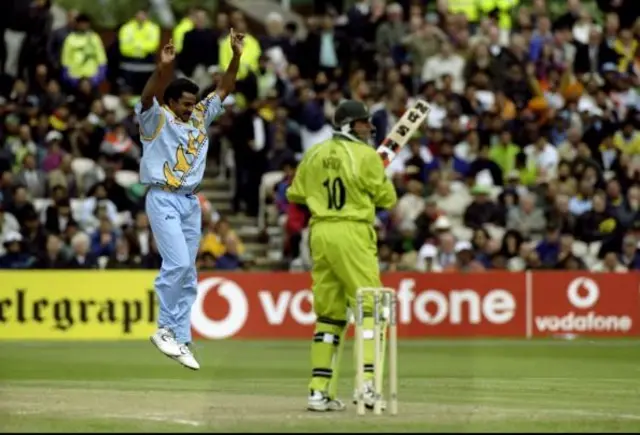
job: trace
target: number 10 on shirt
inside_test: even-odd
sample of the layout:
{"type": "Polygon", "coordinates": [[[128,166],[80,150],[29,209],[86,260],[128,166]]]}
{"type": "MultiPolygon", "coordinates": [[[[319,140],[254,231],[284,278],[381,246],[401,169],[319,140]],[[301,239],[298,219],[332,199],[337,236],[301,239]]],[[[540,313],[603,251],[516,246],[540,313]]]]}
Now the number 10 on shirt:
{"type": "Polygon", "coordinates": [[[327,193],[328,200],[327,207],[328,210],[340,210],[344,207],[346,200],[346,190],[343,181],[341,177],[337,177],[332,179],[328,178],[322,183],[325,188],[327,193]]]}

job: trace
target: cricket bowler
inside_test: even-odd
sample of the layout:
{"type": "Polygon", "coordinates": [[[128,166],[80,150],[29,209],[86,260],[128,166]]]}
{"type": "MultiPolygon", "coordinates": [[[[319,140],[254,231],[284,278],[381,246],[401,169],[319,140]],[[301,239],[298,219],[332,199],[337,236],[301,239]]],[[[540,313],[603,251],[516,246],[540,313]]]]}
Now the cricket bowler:
{"type": "MultiPolygon", "coordinates": [[[[391,209],[398,199],[394,187],[385,174],[381,157],[370,144],[373,129],[367,107],[361,102],[346,100],[339,105],[334,116],[335,132],[331,139],[316,145],[306,152],[298,168],[292,184],[286,192],[289,201],[307,206],[310,211],[310,249],[313,262],[312,271],[314,310],[317,317],[311,352],[312,373],[309,385],[308,409],[314,411],[340,411],[345,409],[344,403],[335,397],[336,388],[330,385],[338,370],[340,349],[343,344],[347,325],[347,307],[355,308],[356,290],[360,287],[381,287],[377,254],[377,237],[373,226],[376,208],[391,209]]],[[[374,349],[372,308],[374,301],[370,298],[364,302],[364,320],[365,340],[364,365],[366,385],[365,404],[371,409],[374,403],[373,376],[374,349]]]]}
{"type": "Polygon", "coordinates": [[[195,83],[183,78],[174,80],[166,87],[167,80],[172,76],[172,64],[177,53],[171,42],[163,47],[159,64],[144,88],[140,101],[135,108],[139,124],[143,153],[140,165],[140,181],[148,187],[145,204],[147,214],[157,247],[162,259],[161,269],[155,281],[155,289],[159,304],[158,330],[151,337],[152,343],[164,354],[193,370],[198,370],[200,366],[189,347],[191,340],[190,313],[197,294],[197,272],[195,263],[201,237],[201,212],[196,193],[203,178],[209,142],[207,128],[222,111],[222,101],[233,91],[243,47],[243,34],[236,33],[231,28],[230,35],[233,57],[217,88],[200,102],[196,99],[199,89],[195,83]],[[163,99],[165,105],[160,106],[159,97],[163,99]]]}

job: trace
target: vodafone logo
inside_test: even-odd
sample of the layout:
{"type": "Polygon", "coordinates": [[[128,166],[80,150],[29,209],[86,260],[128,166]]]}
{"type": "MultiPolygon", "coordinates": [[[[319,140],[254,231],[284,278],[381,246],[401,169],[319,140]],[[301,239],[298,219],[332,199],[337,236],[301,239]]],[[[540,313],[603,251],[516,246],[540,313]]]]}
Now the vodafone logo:
{"type": "Polygon", "coordinates": [[[432,288],[424,290],[415,291],[415,279],[403,279],[399,285],[397,293],[400,324],[411,324],[414,319],[423,324],[432,326],[445,323],[451,325],[470,324],[475,325],[483,323],[498,325],[509,323],[514,319],[517,307],[516,301],[512,293],[505,289],[493,289],[482,294],[473,289],[451,289],[444,291],[432,288]]]}
{"type": "Polygon", "coordinates": [[[249,305],[244,290],[233,281],[218,277],[213,277],[202,280],[198,285],[198,292],[196,300],[192,308],[191,315],[191,327],[203,337],[211,339],[223,339],[234,335],[244,326],[248,318],[249,310],[249,305]],[[218,296],[224,298],[229,306],[228,314],[223,320],[213,320],[208,317],[204,309],[204,301],[211,290],[217,291],[218,296]]]}
{"type": "Polygon", "coordinates": [[[599,287],[595,281],[586,277],[580,277],[572,280],[567,289],[567,296],[570,303],[575,307],[579,309],[588,309],[594,306],[599,299],[600,293],[599,287]]]}
{"type": "Polygon", "coordinates": [[[566,293],[567,299],[573,308],[562,314],[558,313],[553,315],[537,316],[534,319],[538,331],[553,333],[572,333],[595,332],[599,333],[626,332],[630,331],[633,325],[633,320],[630,316],[605,314],[601,311],[606,310],[606,304],[601,304],[596,307],[600,299],[600,287],[593,279],[586,277],[579,277],[572,280],[567,287],[566,293]]]}

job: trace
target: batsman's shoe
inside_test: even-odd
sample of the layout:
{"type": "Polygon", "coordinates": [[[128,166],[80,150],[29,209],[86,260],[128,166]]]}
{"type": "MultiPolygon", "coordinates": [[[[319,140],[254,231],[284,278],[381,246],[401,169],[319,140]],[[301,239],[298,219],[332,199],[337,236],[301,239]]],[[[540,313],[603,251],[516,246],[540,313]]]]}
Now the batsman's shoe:
{"type": "Polygon", "coordinates": [[[150,338],[151,342],[164,354],[171,357],[176,357],[182,354],[180,347],[176,340],[173,332],[169,328],[162,327],[157,330],[150,338]]]}
{"type": "MultiPolygon", "coordinates": [[[[376,399],[375,391],[373,387],[373,383],[369,381],[364,384],[364,390],[363,395],[365,407],[366,409],[373,410],[376,399]]],[[[357,404],[358,391],[355,389],[353,399],[353,404],[357,404]]],[[[386,402],[383,400],[381,400],[381,409],[383,412],[386,408],[386,402]]]]}
{"type": "Polygon", "coordinates": [[[339,399],[335,398],[333,399],[329,399],[328,404],[328,410],[331,411],[342,411],[346,410],[346,406],[344,402],[339,399]]]}
{"type": "Polygon", "coordinates": [[[185,344],[181,344],[179,347],[181,354],[172,358],[177,361],[184,366],[190,369],[195,370],[199,370],[200,366],[189,347],[185,344]]]}
{"type": "Polygon", "coordinates": [[[346,408],[345,404],[339,399],[332,399],[325,394],[319,391],[311,391],[308,400],[308,405],[307,409],[311,411],[319,412],[340,411],[344,411],[346,408]]]}

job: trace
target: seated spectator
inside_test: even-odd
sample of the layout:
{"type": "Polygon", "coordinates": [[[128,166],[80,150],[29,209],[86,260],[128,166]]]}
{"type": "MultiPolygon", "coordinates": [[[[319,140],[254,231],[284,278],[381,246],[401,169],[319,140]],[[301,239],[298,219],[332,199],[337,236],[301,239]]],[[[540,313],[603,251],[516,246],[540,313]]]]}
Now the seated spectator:
{"type": "Polygon", "coordinates": [[[112,226],[111,222],[108,219],[104,218],[100,220],[98,229],[91,235],[91,254],[95,257],[110,257],[114,255],[116,246],[117,235],[112,226]]]}
{"type": "Polygon", "coordinates": [[[484,266],[480,262],[476,260],[471,243],[467,241],[457,241],[454,247],[456,260],[450,267],[450,269],[444,268],[445,271],[452,270],[450,271],[465,272],[481,272],[485,270],[484,266]]]}
{"type": "MultiPolygon", "coordinates": [[[[20,233],[20,226],[18,222],[14,216],[4,208],[3,203],[0,202],[0,242],[2,242],[8,234],[13,233],[20,233]]],[[[3,255],[5,253],[4,249],[4,245],[0,243],[0,255],[3,255]]]]}
{"type": "Polygon", "coordinates": [[[28,154],[36,155],[38,152],[37,144],[33,141],[30,125],[20,125],[18,135],[10,135],[6,137],[4,146],[6,151],[10,154],[10,163],[14,171],[17,172],[22,168],[24,157],[28,154]]]}
{"type": "Polygon", "coordinates": [[[494,186],[501,186],[504,184],[503,173],[499,165],[494,162],[490,157],[490,148],[488,144],[480,146],[478,157],[470,164],[467,176],[475,178],[482,172],[488,172],[490,175],[494,186]]]}
{"type": "Polygon", "coordinates": [[[143,211],[138,211],[135,216],[133,225],[125,230],[124,234],[128,241],[128,246],[130,253],[133,257],[138,257],[142,258],[149,254],[153,237],[151,233],[150,227],[147,214],[143,211]]]}
{"type": "Polygon", "coordinates": [[[539,177],[544,177],[545,181],[556,177],[557,172],[557,168],[559,161],[559,157],[557,149],[552,145],[544,135],[540,135],[533,144],[526,146],[524,149],[526,156],[535,163],[536,171],[539,177]]]}
{"type": "Polygon", "coordinates": [[[98,268],[97,258],[90,252],[91,244],[91,238],[86,234],[82,232],[78,232],[72,237],[71,241],[72,255],[69,262],[69,269],[94,269],[98,268]]]}
{"type": "Polygon", "coordinates": [[[437,245],[437,253],[434,264],[438,264],[444,271],[450,269],[455,266],[456,258],[455,250],[456,240],[452,233],[447,232],[440,234],[436,241],[437,245]]]}
{"type": "Polygon", "coordinates": [[[470,228],[478,228],[487,223],[489,223],[500,226],[504,226],[505,222],[505,216],[501,212],[499,207],[496,203],[492,201],[489,195],[489,189],[481,185],[475,185],[472,190],[473,199],[471,203],[467,208],[464,214],[464,225],[470,228]]]}
{"type": "Polygon", "coordinates": [[[638,249],[638,240],[635,236],[631,234],[627,234],[623,239],[622,248],[619,258],[620,263],[624,266],[629,270],[640,270],[640,253],[638,249]]]}
{"type": "Polygon", "coordinates": [[[240,254],[238,250],[238,239],[233,237],[229,237],[225,239],[225,249],[224,253],[220,256],[216,258],[215,268],[219,270],[237,270],[241,268],[243,264],[240,258],[240,254]]]}
{"type": "Polygon", "coordinates": [[[392,246],[393,251],[400,255],[409,252],[416,250],[416,238],[417,232],[416,223],[409,221],[405,221],[398,224],[397,230],[389,240],[392,246]]]}
{"type": "Polygon", "coordinates": [[[12,199],[11,203],[7,207],[7,211],[13,215],[19,222],[24,222],[26,216],[34,211],[34,207],[30,201],[27,188],[23,185],[15,185],[13,190],[12,199]]]}
{"type": "Polygon", "coordinates": [[[45,197],[47,184],[46,174],[37,168],[36,159],[34,154],[26,154],[23,158],[21,167],[16,175],[15,179],[16,183],[25,186],[33,198],[41,198],[45,197]]]}
{"type": "Polygon", "coordinates": [[[22,235],[17,232],[10,232],[4,236],[3,243],[5,251],[4,255],[0,256],[0,269],[26,269],[32,267],[35,262],[35,258],[27,251],[22,235]]]}
{"type": "Polygon", "coordinates": [[[132,256],[130,250],[128,239],[124,237],[117,237],[115,244],[114,251],[109,258],[106,265],[106,269],[135,269],[141,266],[141,256],[132,256]]]}
{"type": "Polygon", "coordinates": [[[578,146],[581,140],[581,134],[582,132],[580,128],[574,126],[570,128],[567,132],[567,137],[557,146],[558,155],[562,162],[563,160],[570,162],[574,160],[577,154],[578,146]]]}
{"type": "Polygon", "coordinates": [[[472,248],[475,255],[475,259],[483,265],[487,269],[491,267],[493,254],[498,250],[499,246],[492,240],[488,231],[484,228],[478,228],[474,230],[471,240],[472,248]]]}
{"type": "Polygon", "coordinates": [[[573,234],[565,233],[560,236],[559,251],[557,261],[555,264],[555,269],[560,270],[582,270],[586,269],[584,262],[573,254],[573,250],[574,238],[573,234]]]}
{"type": "Polygon", "coordinates": [[[435,222],[441,214],[437,206],[437,202],[433,199],[427,199],[421,212],[414,221],[416,230],[415,238],[416,237],[417,246],[419,246],[435,235],[432,230],[435,222]]]}
{"type": "Polygon", "coordinates": [[[65,233],[70,226],[77,226],[77,224],[72,216],[70,202],[68,198],[62,198],[57,200],[54,204],[47,207],[45,221],[45,229],[50,233],[59,235],[65,233]]]}
{"type": "Polygon", "coordinates": [[[139,147],[128,135],[123,124],[117,124],[112,130],[106,133],[100,147],[100,152],[104,154],[113,160],[121,160],[123,163],[123,169],[132,170],[137,170],[138,168],[141,155],[141,151],[139,147]]]}
{"type": "Polygon", "coordinates": [[[79,182],[79,181],[72,169],[71,164],[73,157],[68,154],[64,154],[60,160],[60,165],[49,172],[48,179],[48,190],[51,191],[56,187],[61,186],[67,191],[70,197],[79,197],[83,189],[79,182]]]}
{"type": "Polygon", "coordinates": [[[423,185],[421,182],[414,180],[410,180],[407,184],[407,192],[399,199],[395,209],[395,219],[400,226],[404,223],[409,222],[413,223],[419,216],[422,212],[425,206],[425,200],[423,196],[423,185]]]}
{"type": "Polygon", "coordinates": [[[507,178],[514,178],[518,179],[519,183],[525,186],[529,187],[534,185],[538,178],[538,172],[535,160],[533,159],[529,159],[524,152],[521,152],[516,155],[514,170],[507,175],[507,178]]]}
{"type": "Polygon", "coordinates": [[[423,147],[420,142],[419,138],[414,137],[409,142],[409,147],[411,154],[404,162],[404,172],[410,176],[413,179],[423,182],[427,181],[427,162],[424,155],[426,147],[423,147]]]}
{"type": "Polygon", "coordinates": [[[426,169],[428,173],[434,170],[439,170],[446,179],[453,180],[457,180],[466,176],[470,166],[463,160],[457,157],[453,153],[453,148],[451,144],[448,140],[444,140],[440,143],[438,155],[428,164],[426,169]]]}
{"type": "Polygon", "coordinates": [[[151,237],[150,240],[149,250],[148,254],[142,256],[142,262],[141,264],[143,269],[160,269],[162,263],[162,259],[158,251],[157,246],[153,237],[151,237]]]}
{"type": "Polygon", "coordinates": [[[91,231],[99,225],[98,212],[101,207],[106,211],[106,215],[112,224],[116,224],[118,211],[114,203],[107,196],[107,190],[104,183],[98,183],[89,190],[88,197],[84,200],[82,208],[78,217],[79,224],[88,231],[91,231]]]}
{"type": "Polygon", "coordinates": [[[640,187],[634,185],[627,190],[626,199],[623,194],[620,184],[617,179],[611,179],[606,184],[607,205],[611,210],[612,213],[624,228],[628,228],[631,224],[640,210],[640,187]]]}
{"type": "Polygon", "coordinates": [[[36,269],[66,269],[69,265],[69,260],[63,248],[64,248],[63,242],[59,236],[53,234],[49,234],[46,239],[46,246],[45,250],[40,252],[38,260],[33,267],[36,269]]]}
{"type": "Polygon", "coordinates": [[[502,242],[499,253],[503,256],[508,260],[515,257],[518,257],[520,253],[520,249],[523,242],[523,238],[521,234],[516,230],[511,229],[506,231],[502,238],[502,242]]]}
{"type": "Polygon", "coordinates": [[[461,56],[455,53],[453,45],[447,41],[442,41],[439,53],[427,59],[423,65],[421,78],[422,82],[435,81],[439,80],[443,74],[448,74],[452,76],[453,80],[453,90],[456,92],[462,92],[464,85],[464,80],[463,73],[465,62],[461,56]]]}
{"type": "Polygon", "coordinates": [[[208,252],[198,254],[197,261],[197,266],[198,270],[204,270],[211,271],[216,269],[216,258],[208,252]]]}
{"type": "Polygon", "coordinates": [[[426,203],[437,205],[437,209],[441,210],[448,218],[457,222],[462,222],[463,216],[466,209],[469,205],[472,199],[466,186],[454,192],[453,192],[450,181],[440,179],[436,184],[434,193],[427,199],[426,203]]]}
{"type": "Polygon", "coordinates": [[[24,217],[21,234],[27,249],[28,253],[37,258],[41,252],[44,252],[46,244],[46,232],[40,222],[39,216],[35,210],[30,210],[24,217]]]}
{"type": "Polygon", "coordinates": [[[385,243],[381,243],[378,248],[379,268],[381,272],[392,272],[397,270],[397,264],[398,256],[393,251],[390,245],[385,243]]]}
{"type": "Polygon", "coordinates": [[[590,179],[583,178],[580,182],[577,194],[570,199],[568,204],[569,210],[574,216],[579,216],[592,209],[592,200],[595,189],[594,183],[590,179]]]}
{"type": "Polygon", "coordinates": [[[480,147],[480,139],[477,130],[470,130],[466,132],[464,140],[455,145],[454,150],[454,155],[459,158],[470,164],[476,159],[479,153],[480,147]]]}
{"type": "Polygon", "coordinates": [[[628,268],[621,263],[616,252],[610,251],[605,253],[601,261],[598,261],[591,269],[592,272],[615,273],[628,273],[628,268]]]}
{"type": "Polygon", "coordinates": [[[51,131],[46,134],[45,141],[46,151],[42,161],[41,167],[44,172],[50,174],[62,165],[63,159],[66,154],[62,148],[63,135],[59,132],[55,131],[51,131]]]}
{"type": "Polygon", "coordinates": [[[546,219],[543,210],[535,207],[535,199],[533,195],[529,194],[519,198],[519,206],[511,208],[507,213],[506,228],[516,230],[526,238],[533,236],[541,236],[546,225],[546,219]]]}
{"type": "Polygon", "coordinates": [[[569,211],[569,196],[562,194],[557,194],[554,205],[548,212],[545,217],[548,223],[558,227],[561,233],[574,233],[576,224],[576,216],[569,211]]]}
{"type": "Polygon", "coordinates": [[[540,259],[544,265],[550,268],[554,267],[559,260],[561,247],[560,232],[558,228],[552,225],[548,225],[544,237],[536,246],[536,250],[540,259]]]}
{"type": "Polygon", "coordinates": [[[640,155],[640,132],[635,129],[634,120],[629,116],[622,125],[622,129],[613,135],[613,145],[625,154],[634,155],[640,155]]]}
{"type": "Polygon", "coordinates": [[[490,159],[496,163],[501,168],[503,176],[505,176],[515,169],[515,165],[516,157],[520,151],[520,147],[513,143],[511,134],[509,130],[505,130],[500,133],[499,141],[491,146],[489,154],[490,159]]]}
{"type": "Polygon", "coordinates": [[[606,207],[606,198],[603,192],[597,192],[593,197],[593,209],[584,213],[578,218],[576,226],[576,238],[585,242],[590,243],[596,241],[602,241],[613,236],[620,231],[619,223],[617,220],[606,207]]]}
{"type": "Polygon", "coordinates": [[[219,221],[212,225],[213,231],[208,232],[203,238],[200,245],[200,253],[208,252],[216,258],[221,257],[225,252],[227,244],[227,240],[231,239],[235,240],[234,248],[238,255],[243,255],[245,250],[243,245],[236,233],[231,227],[227,219],[223,217],[219,221]]]}
{"type": "Polygon", "coordinates": [[[437,259],[438,255],[438,250],[433,244],[429,243],[425,243],[420,248],[418,252],[417,259],[416,270],[423,272],[442,272],[442,268],[437,259]]]}

